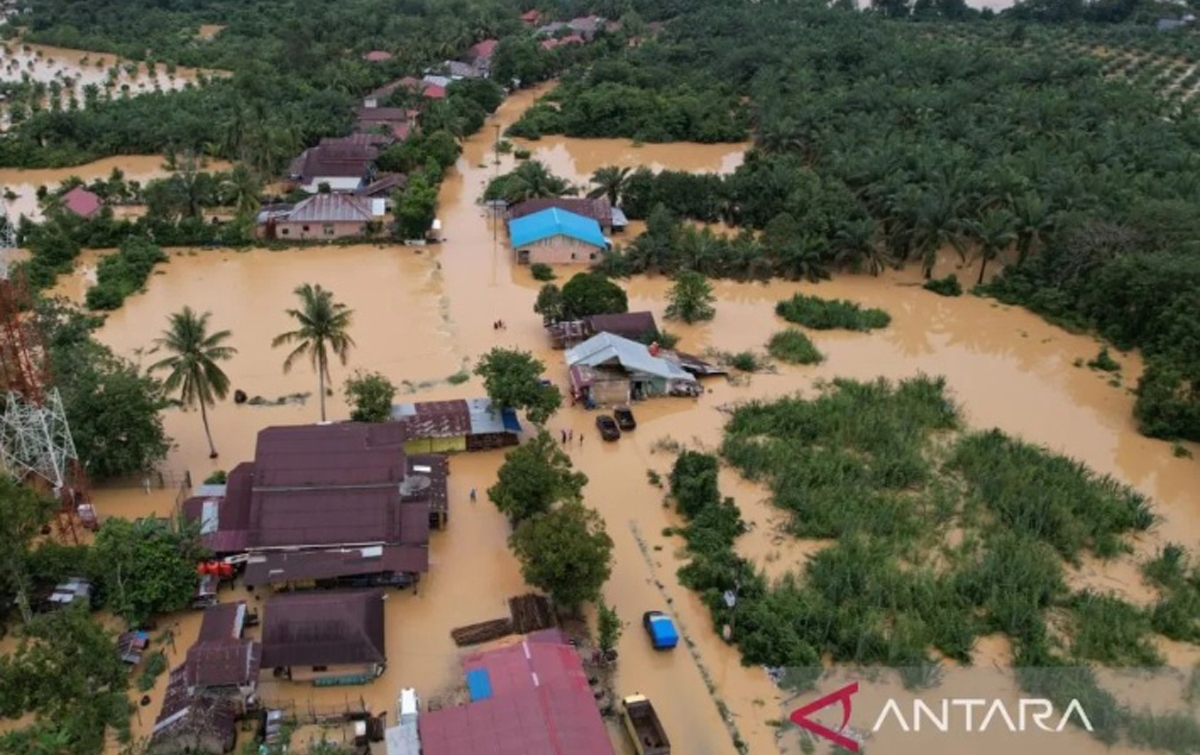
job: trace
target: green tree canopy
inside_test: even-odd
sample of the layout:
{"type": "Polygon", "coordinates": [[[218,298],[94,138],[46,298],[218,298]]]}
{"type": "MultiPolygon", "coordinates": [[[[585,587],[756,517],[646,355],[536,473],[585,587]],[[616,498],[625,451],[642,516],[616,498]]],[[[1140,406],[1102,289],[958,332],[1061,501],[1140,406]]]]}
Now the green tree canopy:
{"type": "Polygon", "coordinates": [[[567,180],[553,174],[545,164],[535,160],[521,162],[513,171],[492,179],[487,185],[484,195],[484,200],[494,200],[501,199],[512,204],[535,198],[557,197],[576,194],[576,189],[567,180]]]}
{"type": "MultiPolygon", "coordinates": [[[[0,477],[0,601],[6,596],[15,600],[27,621],[30,617],[29,606],[29,597],[31,585],[30,562],[30,543],[49,520],[53,507],[53,502],[41,495],[32,488],[21,484],[7,473],[0,477]]],[[[7,599],[5,608],[0,611],[0,615],[7,613],[7,599]]]]}
{"type": "Polygon", "coordinates": [[[488,496],[513,523],[517,524],[535,515],[547,512],[555,503],[582,500],[582,490],[588,478],[582,473],[573,470],[571,460],[545,429],[540,429],[536,437],[508,453],[498,473],[498,480],[488,491],[488,496]]]}
{"type": "Polygon", "coordinates": [[[562,288],[563,310],[562,315],[563,319],[576,319],[594,315],[624,313],[628,311],[628,301],[626,293],[622,288],[602,274],[594,272],[581,272],[573,276],[562,288]]]}
{"type": "Polygon", "coordinates": [[[536,425],[542,425],[561,405],[562,397],[557,387],[552,385],[543,385],[541,381],[545,366],[528,352],[496,347],[482,357],[474,370],[475,374],[483,377],[486,391],[493,404],[498,407],[524,410],[527,418],[536,425]]]}
{"type": "Polygon", "coordinates": [[[286,357],[283,365],[284,373],[289,372],[295,361],[307,355],[319,379],[321,421],[325,421],[326,382],[330,379],[329,368],[330,352],[339,358],[343,366],[347,363],[349,350],[356,345],[348,332],[352,322],[353,311],[344,304],[334,300],[332,292],[316,285],[306,283],[296,288],[294,292],[301,302],[301,309],[286,309],[287,314],[295,320],[299,327],[295,330],[280,334],[273,339],[272,348],[287,344],[295,344],[295,348],[286,357]]]}
{"type": "Polygon", "coordinates": [[[522,565],[522,573],[525,581],[548,592],[555,602],[568,610],[577,610],[583,603],[596,600],[611,572],[613,542],[605,530],[604,521],[596,512],[575,501],[570,501],[524,521],[510,537],[510,545],[522,565]]]}
{"type": "Polygon", "coordinates": [[[367,372],[358,369],[345,383],[344,392],[352,407],[350,419],[357,422],[383,422],[390,419],[392,403],[397,388],[384,376],[377,372],[367,372]]]}
{"type": "Polygon", "coordinates": [[[712,304],[715,300],[711,286],[704,276],[694,271],[684,270],[676,276],[674,285],[668,293],[669,304],[665,312],[666,317],[670,319],[679,319],[689,323],[714,318],[715,310],[712,304]]]}
{"type": "Polygon", "coordinates": [[[164,613],[185,608],[194,598],[198,583],[197,563],[205,555],[192,528],[175,529],[165,523],[155,520],[136,522],[118,518],[111,518],[104,521],[97,535],[93,549],[93,572],[99,579],[99,588],[105,606],[132,626],[140,626],[156,613],[164,613]]]}
{"type": "Polygon", "coordinates": [[[534,312],[542,316],[544,325],[549,325],[561,321],[563,317],[565,308],[564,298],[561,289],[553,283],[546,283],[540,290],[534,306],[534,312]]]}

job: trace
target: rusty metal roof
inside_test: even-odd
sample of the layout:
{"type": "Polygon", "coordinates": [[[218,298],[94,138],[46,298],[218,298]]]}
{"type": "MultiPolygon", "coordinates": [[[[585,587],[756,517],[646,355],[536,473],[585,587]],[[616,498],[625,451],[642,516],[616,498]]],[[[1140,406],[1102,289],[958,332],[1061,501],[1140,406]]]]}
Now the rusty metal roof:
{"type": "Polygon", "coordinates": [[[385,662],[384,594],[382,590],[357,590],[290,593],[276,594],[266,600],[262,634],[264,666],[270,668],[296,666],[323,666],[385,662]]]}
{"type": "Polygon", "coordinates": [[[325,579],[387,572],[396,573],[416,573],[428,571],[429,552],[426,546],[376,546],[368,548],[294,552],[275,552],[252,556],[247,564],[243,580],[247,587],[300,580],[325,579]]]}
{"type": "Polygon", "coordinates": [[[246,686],[256,683],[261,666],[262,650],[260,643],[249,640],[223,640],[198,643],[188,650],[185,665],[188,688],[203,688],[233,686],[246,686]]]}
{"type": "Polygon", "coordinates": [[[609,333],[633,340],[637,340],[644,334],[648,332],[658,332],[657,325],[651,312],[645,311],[614,314],[593,315],[584,319],[592,335],[599,333],[609,333]]]}
{"type": "Polygon", "coordinates": [[[245,602],[225,603],[205,608],[198,636],[198,642],[203,642],[233,640],[240,638],[244,624],[246,605],[245,602]]]}

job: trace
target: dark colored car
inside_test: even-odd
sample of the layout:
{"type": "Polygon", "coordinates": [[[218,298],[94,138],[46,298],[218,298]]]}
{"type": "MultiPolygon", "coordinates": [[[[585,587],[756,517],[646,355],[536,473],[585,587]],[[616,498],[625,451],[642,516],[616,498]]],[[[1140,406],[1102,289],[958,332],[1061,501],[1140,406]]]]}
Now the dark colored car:
{"type": "Polygon", "coordinates": [[[621,434],[618,424],[611,416],[605,415],[601,415],[596,418],[596,424],[602,438],[607,441],[615,441],[619,439],[621,434]]]}
{"type": "Polygon", "coordinates": [[[620,430],[624,432],[630,431],[636,428],[637,424],[633,414],[630,408],[626,406],[622,406],[614,409],[614,413],[615,419],[620,430]]]}

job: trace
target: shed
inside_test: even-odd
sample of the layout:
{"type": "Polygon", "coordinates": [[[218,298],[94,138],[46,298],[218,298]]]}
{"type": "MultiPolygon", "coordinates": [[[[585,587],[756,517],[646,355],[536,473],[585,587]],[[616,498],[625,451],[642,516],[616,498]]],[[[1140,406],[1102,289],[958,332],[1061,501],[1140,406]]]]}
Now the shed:
{"type": "Polygon", "coordinates": [[[405,427],[405,453],[439,453],[482,450],[517,445],[521,428],[514,410],[507,408],[497,411],[488,398],[398,404],[392,407],[392,419],[405,427]]]}
{"type": "Polygon", "coordinates": [[[695,378],[677,363],[653,354],[646,345],[608,333],[600,333],[567,351],[566,358],[573,391],[577,397],[597,405],[609,405],[657,395],[697,395],[701,388],[695,378]]]}

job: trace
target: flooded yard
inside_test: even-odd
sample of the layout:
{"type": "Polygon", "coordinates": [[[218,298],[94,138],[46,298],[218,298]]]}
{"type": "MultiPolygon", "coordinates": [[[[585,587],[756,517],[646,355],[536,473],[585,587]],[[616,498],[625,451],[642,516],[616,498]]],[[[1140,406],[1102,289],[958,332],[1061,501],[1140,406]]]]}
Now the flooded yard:
{"type": "MultiPolygon", "coordinates": [[[[1169,444],[1138,436],[1132,422],[1130,392],[1142,367],[1137,356],[1120,355],[1122,386],[1073,363],[1096,356],[1098,341],[1059,330],[1025,311],[968,296],[948,300],[918,289],[920,273],[914,270],[879,277],[843,276],[826,283],[715,284],[717,316],[711,323],[668,326],[688,351],[758,349],[784,324],[773,313],[774,302],[800,291],[882,307],[894,317],[890,327],[870,334],[828,332],[811,334],[826,360],[817,367],[787,367],[734,384],[715,378],[699,399],[662,399],[637,405],[638,428],[615,443],[602,443],[594,430],[594,413],[566,407],[548,423],[552,431],[569,428],[584,441],[568,448],[576,466],[590,477],[585,500],[603,515],[616,548],[613,573],[604,593],[626,623],[616,678],[617,694],[648,694],[680,755],[729,755],[736,752],[717,705],[727,706],[751,754],[776,752],[774,720],[782,716],[780,696],[761,668],[746,668],[712,628],[708,611],[675,577],[681,540],[661,534],[679,522],[646,472],[668,473],[673,458],[654,451],[655,440],[667,437],[691,446],[716,447],[724,417],[719,408],[730,403],[812,390],[817,379],[903,377],[921,372],[944,375],[971,426],[994,427],[1080,459],[1155,498],[1164,523],[1138,543],[1138,551],[1150,551],[1167,538],[1200,548],[1200,468],[1193,460],[1173,458],[1169,444]],[[687,641],[670,653],[653,652],[641,628],[640,615],[651,608],[673,612],[687,641]]],[[[503,237],[476,202],[491,175],[511,169],[513,158],[491,165],[494,131],[490,124],[467,144],[457,170],[443,185],[439,212],[447,240],[439,246],[366,245],[269,251],[176,250],[142,293],[111,314],[98,336],[123,355],[149,363],[145,350],[173,312],[185,306],[212,311],[212,327],[231,330],[238,355],[225,366],[233,387],[268,399],[316,391],[316,378],[305,364],[283,375],[283,351],[270,349],[270,339],[291,326],[284,310],[295,305],[292,289],[304,282],[319,283],[356,311],[349,366],[335,365],[330,419],[348,416],[339,386],[355,367],[381,371],[400,387],[399,401],[481,396],[479,379],[453,387],[446,380],[496,344],[531,350],[546,362],[548,377],[565,386],[562,353],[551,350],[532,305],[539,284],[513,262],[503,237]],[[489,327],[499,317],[510,326],[500,332],[489,327]]],[[[449,528],[431,538],[431,569],[417,593],[389,592],[387,604],[388,667],[384,676],[365,688],[319,688],[265,681],[264,698],[327,707],[361,695],[371,711],[393,711],[400,687],[415,686],[426,699],[462,681],[449,628],[504,615],[506,598],[526,591],[506,544],[508,525],[484,495],[471,504],[467,491],[493,484],[501,453],[458,454],[451,460],[449,528]]],[[[195,481],[252,457],[257,431],[267,426],[317,421],[316,401],[257,407],[225,403],[209,413],[220,459],[210,462],[198,413],[169,410],[164,422],[177,444],[166,466],[190,471],[195,481]]],[[[586,142],[548,138],[533,142],[517,141],[559,174],[581,185],[598,166],[644,164],[690,170],[732,171],[742,158],[742,145],[634,145],[623,141],[586,142]]],[[[774,575],[799,567],[814,545],[775,542],[770,533],[783,519],[765,503],[766,491],[724,474],[722,492],[735,497],[756,526],[738,547],[774,575]]],[[[100,491],[95,500],[101,516],[135,516],[170,504],[165,497],[134,491],[100,491]]],[[[627,283],[631,310],[650,309],[661,324],[669,280],[640,277],[627,283]]],[[[1139,592],[1133,575],[1088,563],[1072,577],[1077,583],[1139,592]]],[[[1038,752],[1102,753],[1106,750],[1083,733],[1068,733],[1038,752]]],[[[535,96],[526,91],[507,100],[493,121],[510,124],[535,96]]],[[[78,299],[96,257],[90,255],[60,289],[78,299]]],[[[929,741],[906,740],[885,750],[902,755],[930,752],[929,741]]],[[[1002,643],[979,643],[981,663],[1006,656],[1002,643]]],[[[157,711],[157,696],[134,727],[145,735],[157,711]]],[[[181,638],[194,631],[198,613],[179,617],[181,638]]],[[[981,741],[981,752],[1004,752],[981,741]]],[[[1171,661],[1195,660],[1180,651],[1171,661]]]]}

